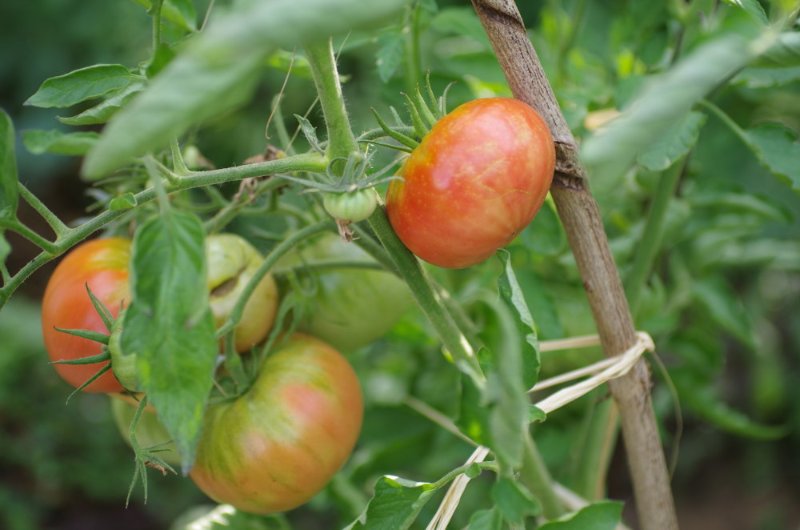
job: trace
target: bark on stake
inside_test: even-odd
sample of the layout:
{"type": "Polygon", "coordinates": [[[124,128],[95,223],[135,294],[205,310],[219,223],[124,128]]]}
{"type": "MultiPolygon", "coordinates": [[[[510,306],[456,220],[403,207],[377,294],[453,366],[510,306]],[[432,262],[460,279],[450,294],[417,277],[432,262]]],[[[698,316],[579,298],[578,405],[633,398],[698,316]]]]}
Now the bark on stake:
{"type": "MultiPolygon", "coordinates": [[[[522,18],[513,0],[472,0],[473,5],[488,35],[514,95],[536,109],[549,125],[556,144],[557,157],[556,170],[551,191],[578,265],[604,350],[607,355],[614,355],[631,347],[636,341],[635,329],[619,276],[610,251],[597,204],[589,191],[583,168],[578,159],[577,145],[560,109],[534,49],[527,35],[522,18]]],[[[610,383],[611,392],[620,410],[624,442],[635,494],[639,520],[644,530],[672,530],[678,528],[668,472],[651,403],[649,370],[641,360],[627,375],[610,383]]]]}

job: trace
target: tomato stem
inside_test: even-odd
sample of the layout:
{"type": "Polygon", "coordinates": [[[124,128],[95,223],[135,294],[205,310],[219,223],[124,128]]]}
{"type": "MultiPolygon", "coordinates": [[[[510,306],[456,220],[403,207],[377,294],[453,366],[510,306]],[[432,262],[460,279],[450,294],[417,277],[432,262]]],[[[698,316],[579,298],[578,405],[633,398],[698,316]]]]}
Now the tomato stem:
{"type": "MultiPolygon", "coordinates": [[[[435,291],[416,257],[399,240],[389,222],[383,206],[377,208],[367,221],[396,266],[399,273],[409,286],[417,302],[436,330],[446,350],[450,353],[461,370],[470,376],[480,385],[485,379],[472,346],[461,331],[435,291]]],[[[358,148],[346,113],[331,43],[329,39],[328,43],[309,47],[307,53],[329,134],[328,155],[330,159],[341,157],[346,158],[358,148]]]]}
{"type": "Polygon", "coordinates": [[[415,299],[436,330],[445,348],[453,357],[459,368],[481,385],[484,377],[473,348],[443,304],[442,298],[435,292],[429,279],[416,257],[406,248],[396,235],[389,222],[384,207],[379,207],[368,220],[370,225],[396,265],[400,275],[408,284],[415,299]]]}
{"type": "MultiPolygon", "coordinates": [[[[257,177],[279,173],[299,171],[324,171],[327,166],[327,159],[318,153],[312,152],[269,161],[214,170],[194,172],[166,186],[166,193],[172,193],[236,181],[251,177],[257,177]]],[[[12,276],[0,289],[0,309],[5,305],[19,286],[36,271],[44,265],[67,251],[107,224],[127,213],[129,210],[107,210],[75,228],[67,228],[62,230],[54,244],[37,235],[47,247],[12,276]]],[[[150,187],[134,195],[135,203],[138,207],[157,198],[155,187],[150,187]]],[[[9,222],[0,220],[0,224],[9,222]]]]}
{"type": "Polygon", "coordinates": [[[327,152],[329,159],[342,158],[347,159],[352,152],[358,151],[358,147],[350,125],[341,90],[341,86],[330,39],[322,43],[308,46],[306,51],[325,120],[327,128],[328,141],[327,152]]]}
{"type": "Polygon", "coordinates": [[[61,219],[55,214],[37,197],[32,193],[22,184],[18,183],[19,194],[49,225],[57,237],[69,231],[69,227],[61,221],[61,219]]]}

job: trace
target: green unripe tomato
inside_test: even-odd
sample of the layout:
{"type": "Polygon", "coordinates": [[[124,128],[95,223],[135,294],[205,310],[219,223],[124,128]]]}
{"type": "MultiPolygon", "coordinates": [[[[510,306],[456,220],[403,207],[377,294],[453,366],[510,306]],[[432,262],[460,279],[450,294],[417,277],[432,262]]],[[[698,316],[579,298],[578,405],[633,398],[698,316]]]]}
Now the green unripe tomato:
{"type": "MultiPolygon", "coordinates": [[[[148,405],[140,416],[135,432],[138,444],[141,448],[150,448],[156,446],[158,450],[157,455],[169,464],[177,466],[181,464],[181,459],[176,447],[166,429],[159,420],[153,407],[148,405]]],[[[112,414],[116,425],[123,439],[130,445],[130,426],[137,409],[138,403],[133,398],[119,394],[110,394],[111,400],[112,414]]]]}
{"type": "Polygon", "coordinates": [[[374,189],[369,188],[355,191],[356,192],[334,193],[328,193],[324,195],[323,201],[323,205],[326,211],[333,217],[338,220],[348,222],[358,222],[367,219],[374,211],[378,203],[378,196],[374,189]]]}
{"type": "MultiPolygon", "coordinates": [[[[314,275],[317,290],[311,302],[310,311],[299,324],[299,329],[325,341],[344,353],[350,353],[386,334],[414,304],[412,293],[404,282],[388,271],[353,268],[340,268],[321,271],[310,270],[306,273],[297,269],[302,274],[314,275]]],[[[354,243],[348,243],[333,234],[327,234],[295,250],[282,258],[276,266],[277,272],[300,266],[305,262],[348,261],[374,263],[374,259],[354,243]]]]}
{"type": "MultiPolygon", "coordinates": [[[[262,262],[262,256],[249,242],[235,234],[217,234],[206,237],[206,253],[208,276],[207,280],[210,307],[217,327],[221,326],[229,317],[240,295],[262,262]]],[[[236,334],[235,347],[238,352],[247,351],[255,345],[265,339],[274,322],[278,301],[277,285],[271,275],[267,274],[260,281],[245,306],[241,319],[235,329],[236,334]]]]}

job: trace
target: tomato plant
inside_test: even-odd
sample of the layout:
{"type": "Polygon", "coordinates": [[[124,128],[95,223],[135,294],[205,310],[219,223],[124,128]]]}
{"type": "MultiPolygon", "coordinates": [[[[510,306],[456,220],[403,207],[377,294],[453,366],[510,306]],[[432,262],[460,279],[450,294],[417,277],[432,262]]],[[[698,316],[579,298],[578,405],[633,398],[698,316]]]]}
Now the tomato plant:
{"type": "Polygon", "coordinates": [[[387,192],[386,207],[389,219],[398,236],[413,253],[429,263],[448,268],[463,268],[483,261],[509,242],[532,220],[544,201],[553,176],[555,157],[554,145],[548,127],[533,109],[518,100],[501,98],[488,98],[471,101],[460,106],[436,123],[404,163],[401,173],[403,180],[392,181],[387,192]]]}
{"type": "MultiPolygon", "coordinates": [[[[52,361],[73,360],[100,354],[103,348],[100,343],[65,333],[57,329],[81,329],[103,333],[109,332],[91,300],[87,288],[108,308],[112,316],[116,316],[129,296],[128,279],[128,263],[130,255],[130,241],[122,238],[107,238],[89,241],[80,245],[73,250],[59,263],[48,282],[42,304],[42,330],[45,346],[52,361]]],[[[70,384],[77,387],[89,380],[103,365],[99,364],[71,365],[65,364],[54,364],[57,373],[70,384]]],[[[110,370],[83,389],[88,392],[118,392],[124,390],[110,370]]]]}
{"type": "MultiPolygon", "coordinates": [[[[404,282],[389,272],[380,270],[367,270],[345,266],[317,271],[309,267],[307,274],[313,275],[315,281],[313,295],[299,325],[299,329],[323,340],[346,354],[373,341],[387,333],[413,304],[411,292],[404,282]]],[[[278,270],[299,265],[332,262],[349,262],[375,264],[374,260],[355,243],[348,243],[332,234],[321,237],[301,250],[284,258],[278,266],[278,270]]]]}
{"type": "Polygon", "coordinates": [[[277,351],[267,358],[251,388],[242,396],[232,401],[211,406],[207,411],[195,463],[190,475],[199,488],[216,501],[229,503],[240,509],[255,513],[267,513],[291,509],[305,502],[322,489],[348,457],[359,435],[363,411],[361,392],[356,374],[345,359],[335,350],[321,341],[310,336],[294,335],[277,351]]]}

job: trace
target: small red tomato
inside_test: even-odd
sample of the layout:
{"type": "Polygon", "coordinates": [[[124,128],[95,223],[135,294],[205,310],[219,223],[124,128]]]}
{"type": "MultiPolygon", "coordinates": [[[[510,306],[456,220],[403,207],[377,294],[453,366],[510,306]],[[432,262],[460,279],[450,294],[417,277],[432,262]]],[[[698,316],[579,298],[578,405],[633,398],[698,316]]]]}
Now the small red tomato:
{"type": "MultiPolygon", "coordinates": [[[[57,266],[46,287],[42,305],[42,327],[45,345],[51,360],[72,360],[99,354],[103,350],[100,343],[61,332],[55,328],[81,329],[105,333],[109,333],[92,303],[86,288],[87,284],[91,291],[111,312],[115,318],[122,306],[130,301],[128,282],[128,264],[130,256],[130,241],[122,238],[107,238],[93,240],[82,244],[72,250],[57,266]]],[[[62,378],[73,386],[78,387],[89,379],[107,363],[101,364],[75,365],[55,364],[55,369],[62,378]]],[[[85,392],[121,392],[123,388],[110,370],[85,388],[85,392]]]]}
{"type": "Polygon", "coordinates": [[[288,510],[303,504],[322,489],[349,457],[360,432],[363,413],[362,395],[356,374],[341,354],[323,342],[312,337],[296,334],[278,351],[267,358],[251,388],[236,400],[210,406],[205,414],[203,431],[190,477],[202,491],[218,502],[230,504],[243,511],[262,514],[288,510]]]}
{"type": "Polygon", "coordinates": [[[412,252],[425,261],[442,267],[461,268],[482,262],[508,243],[529,224],[543,203],[553,177],[555,158],[554,144],[547,125],[531,107],[518,100],[506,98],[477,99],[460,106],[436,123],[405,162],[401,172],[402,180],[395,180],[390,184],[386,199],[387,215],[397,235],[412,252]]]}

